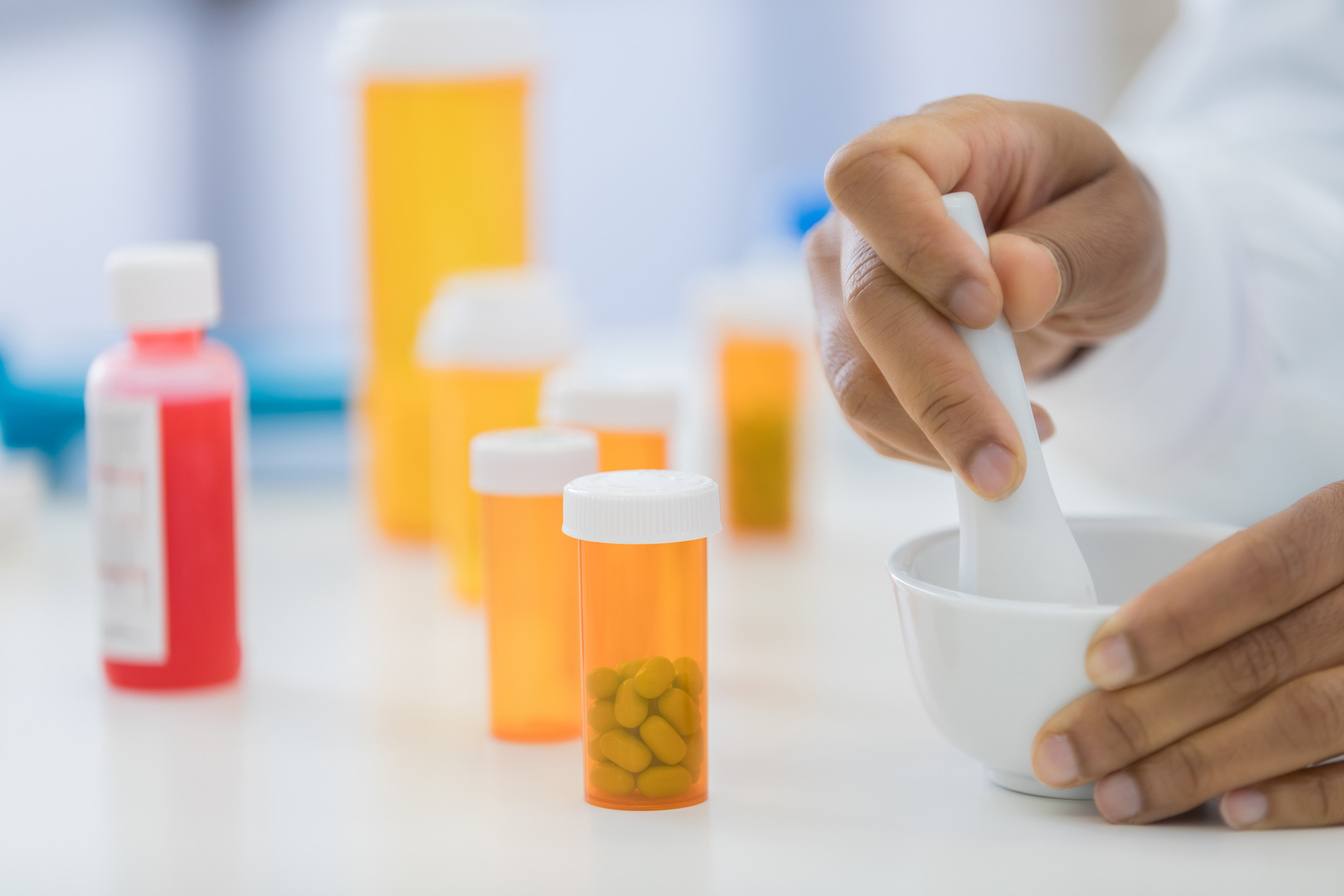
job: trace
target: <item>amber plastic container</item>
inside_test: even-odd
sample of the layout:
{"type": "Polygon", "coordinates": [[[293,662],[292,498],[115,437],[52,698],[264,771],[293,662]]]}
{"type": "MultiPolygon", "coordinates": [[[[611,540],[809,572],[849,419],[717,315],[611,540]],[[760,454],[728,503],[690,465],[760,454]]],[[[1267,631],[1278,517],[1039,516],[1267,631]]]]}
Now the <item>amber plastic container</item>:
{"type": "Polygon", "coordinates": [[[574,480],[564,490],[564,531],[578,540],[582,639],[585,799],[595,806],[629,810],[671,809],[700,803],[708,797],[707,736],[707,538],[720,530],[718,487],[709,477],[676,471],[638,470],[601,473],[574,480]]]}
{"type": "Polygon", "coordinates": [[[677,416],[678,396],[675,387],[665,383],[617,381],[571,374],[552,378],[545,386],[542,416],[546,423],[586,428],[597,434],[599,449],[599,468],[602,472],[632,469],[662,469],[667,467],[670,435],[677,416]]]}
{"type": "Polygon", "coordinates": [[[481,593],[481,510],[479,497],[470,487],[469,443],[475,436],[491,430],[535,426],[538,420],[541,385],[545,374],[562,361],[573,345],[573,332],[567,302],[549,275],[534,271],[516,270],[461,275],[447,282],[422,323],[418,351],[431,383],[431,449],[427,480],[422,469],[419,480],[433,502],[434,539],[450,565],[449,591],[468,604],[479,604],[481,593]]]}
{"type": "Polygon", "coordinates": [[[733,532],[786,533],[793,525],[801,364],[801,354],[795,340],[779,337],[728,334],[722,340],[719,358],[724,455],[724,471],[728,523],[733,532]]]}
{"type": "Polygon", "coordinates": [[[504,740],[534,742],[565,740],[580,736],[582,721],[575,709],[580,697],[578,544],[562,532],[562,490],[569,481],[596,471],[597,439],[587,431],[552,426],[495,431],[478,436],[471,441],[471,485],[480,496],[482,520],[483,592],[488,634],[491,723],[493,736],[504,740]]]}
{"type": "Polygon", "coordinates": [[[358,83],[362,150],[368,278],[367,376],[363,406],[369,429],[372,496],[377,522],[387,535],[428,541],[432,525],[430,494],[422,478],[430,456],[430,384],[414,358],[417,325],[443,279],[458,272],[523,265],[527,257],[527,103],[536,49],[535,27],[529,17],[503,10],[465,5],[451,8],[394,8],[349,15],[343,20],[336,53],[358,83]]]}

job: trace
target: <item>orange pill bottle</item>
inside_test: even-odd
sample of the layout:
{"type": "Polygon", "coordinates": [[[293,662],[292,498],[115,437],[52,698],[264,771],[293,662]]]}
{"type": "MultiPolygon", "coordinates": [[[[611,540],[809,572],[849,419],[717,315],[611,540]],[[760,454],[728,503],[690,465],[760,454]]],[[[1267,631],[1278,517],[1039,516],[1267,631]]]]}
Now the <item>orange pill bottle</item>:
{"type": "Polygon", "coordinates": [[[800,265],[757,263],[722,272],[702,287],[717,380],[717,395],[722,436],[722,474],[727,522],[732,533],[750,535],[778,535],[792,532],[796,518],[805,350],[810,338],[810,290],[800,265]]]}
{"type": "Polygon", "coordinates": [[[504,740],[534,742],[565,740],[580,736],[582,722],[576,708],[580,698],[578,543],[562,532],[562,493],[567,482],[596,471],[597,448],[595,436],[586,431],[552,426],[493,431],[475,437],[471,443],[471,484],[481,503],[484,606],[488,633],[491,727],[494,736],[504,740]]]}
{"type": "Polygon", "coordinates": [[[413,356],[417,325],[443,279],[457,272],[522,265],[527,259],[526,109],[536,49],[535,26],[527,16],[482,6],[390,8],[347,16],[340,29],[336,57],[358,82],[367,250],[367,354],[363,406],[369,436],[372,503],[379,528],[391,536],[428,541],[432,527],[431,494],[422,481],[430,456],[430,384],[413,356]]]}
{"type": "Polygon", "coordinates": [[[551,276],[539,271],[517,269],[460,275],[447,281],[421,324],[418,353],[430,385],[430,453],[427,466],[415,472],[432,503],[434,540],[450,565],[449,590],[468,604],[479,604],[481,592],[480,498],[469,485],[469,445],[472,438],[489,430],[536,426],[543,378],[569,354],[575,342],[569,304],[551,276]]]}
{"type": "Polygon", "coordinates": [[[546,384],[542,415],[548,423],[589,429],[597,435],[599,448],[599,469],[603,472],[632,469],[662,469],[667,467],[670,435],[676,420],[678,404],[677,389],[668,383],[636,382],[570,374],[551,378],[546,384]]]}
{"type": "Polygon", "coordinates": [[[667,470],[631,470],[595,474],[572,481],[564,492],[564,532],[578,540],[582,643],[585,799],[593,805],[626,810],[670,809],[702,803],[708,795],[707,740],[707,538],[720,530],[718,486],[703,475],[667,470]]]}

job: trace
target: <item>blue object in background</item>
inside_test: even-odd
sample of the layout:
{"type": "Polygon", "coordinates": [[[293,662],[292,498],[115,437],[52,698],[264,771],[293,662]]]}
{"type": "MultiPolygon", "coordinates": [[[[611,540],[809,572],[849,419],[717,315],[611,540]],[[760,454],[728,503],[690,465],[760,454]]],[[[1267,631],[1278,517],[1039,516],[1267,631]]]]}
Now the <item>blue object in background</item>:
{"type": "Polygon", "coordinates": [[[832,205],[824,190],[819,188],[815,195],[799,197],[794,210],[794,225],[796,234],[800,239],[804,236],[831,211],[832,205]]]}

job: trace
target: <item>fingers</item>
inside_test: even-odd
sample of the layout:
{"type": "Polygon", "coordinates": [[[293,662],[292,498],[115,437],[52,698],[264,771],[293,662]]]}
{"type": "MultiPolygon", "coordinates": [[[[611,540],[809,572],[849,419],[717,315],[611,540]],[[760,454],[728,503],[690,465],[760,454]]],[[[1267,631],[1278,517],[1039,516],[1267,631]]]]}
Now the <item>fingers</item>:
{"type": "Polygon", "coordinates": [[[1049,330],[1079,340],[1096,340],[1126,330],[1143,318],[1155,303],[1162,280],[1165,261],[1165,240],[1157,198],[1138,171],[1122,159],[1094,180],[1055,200],[990,238],[991,257],[1004,294],[1004,312],[1011,326],[1018,331],[1038,326],[1050,315],[1049,330]]]}
{"type": "Polygon", "coordinates": [[[1002,300],[1000,287],[987,259],[946,212],[941,196],[952,191],[971,163],[971,148],[966,139],[936,117],[916,115],[888,122],[844,146],[829,161],[825,175],[826,189],[836,208],[872,241],[878,256],[935,307],[955,321],[974,328],[985,328],[998,317],[1002,300]]]}
{"type": "Polygon", "coordinates": [[[1296,772],[1254,785],[1235,789],[1224,795],[1220,802],[1220,814],[1229,826],[1240,829],[1300,828],[1344,824],[1344,763],[1335,762],[1296,772]]]}
{"type": "Polygon", "coordinates": [[[1335,668],[1296,679],[1232,718],[1199,732],[1097,782],[1093,797],[1100,812],[1107,820],[1119,823],[1145,823],[1176,815],[1220,794],[1245,785],[1296,771],[1344,751],[1344,668],[1335,668]]]}
{"type": "MultiPolygon", "coordinates": [[[[1102,176],[1125,160],[1103,128],[1067,110],[1038,104],[1002,102],[983,97],[959,97],[926,107],[921,113],[888,121],[844,146],[828,163],[825,186],[836,208],[853,223],[897,276],[948,318],[976,329],[990,325],[1004,306],[1006,288],[983,255],[947,215],[940,196],[959,188],[975,194],[990,231],[1013,225],[1062,196],[1101,179],[1102,187],[1090,189],[1057,224],[1095,210],[1094,203],[1110,201],[1132,181],[1122,177],[1108,184],[1102,176]]],[[[1051,281],[1068,283],[1068,257],[1052,260],[1047,254],[1010,251],[1008,269],[1017,290],[1031,296],[1026,302],[1030,314],[1043,305],[1047,311],[1061,290],[1048,288],[1051,281]]],[[[1063,246],[1068,234],[1048,226],[1045,232],[1063,246]]],[[[1082,239],[1067,241],[1068,248],[1087,249],[1082,239]]],[[[1115,220],[1097,222],[1098,230],[1115,220]]]]}
{"type": "Polygon", "coordinates": [[[1154,680],[1118,691],[1095,691],[1075,701],[1046,723],[1033,744],[1033,770],[1040,781],[1054,787],[1073,787],[1121,769],[1200,730],[1240,712],[1295,678],[1344,663],[1344,588],[1339,588],[1294,612],[1233,640],[1228,644],[1154,680]]]}
{"type": "Polygon", "coordinates": [[[855,230],[841,222],[841,270],[846,316],[855,335],[908,415],[951,469],[981,496],[993,501],[1012,492],[1021,480],[1025,468],[1021,441],[1014,422],[985,381],[971,353],[950,323],[895,274],[855,230]]]}
{"type": "Polygon", "coordinates": [[[1089,677],[1099,687],[1112,690],[1157,677],[1270,620],[1286,614],[1344,581],[1344,553],[1337,548],[1344,533],[1344,484],[1337,483],[1313,493],[1286,510],[1220,543],[1119,609],[1098,629],[1087,650],[1086,665],[1089,677]]]}

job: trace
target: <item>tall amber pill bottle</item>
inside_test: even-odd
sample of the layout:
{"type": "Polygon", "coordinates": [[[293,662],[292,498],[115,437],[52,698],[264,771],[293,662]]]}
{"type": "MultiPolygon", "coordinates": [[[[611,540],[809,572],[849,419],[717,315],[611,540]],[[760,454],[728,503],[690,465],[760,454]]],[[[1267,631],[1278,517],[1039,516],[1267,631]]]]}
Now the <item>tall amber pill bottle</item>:
{"type": "Polygon", "coordinates": [[[578,544],[562,532],[562,491],[569,481],[596,472],[597,439],[588,431],[555,427],[536,427],[495,431],[476,436],[471,443],[471,484],[481,501],[484,604],[488,634],[491,725],[493,736],[504,740],[534,742],[565,740],[579,736],[582,722],[576,708],[580,697],[578,544]]]}
{"type": "Polygon", "coordinates": [[[604,472],[631,469],[662,469],[667,467],[670,436],[677,417],[678,397],[676,387],[668,383],[605,379],[595,376],[570,375],[554,377],[546,383],[542,414],[547,423],[587,428],[597,434],[599,449],[599,469],[604,472]]]}
{"type": "Polygon", "coordinates": [[[589,803],[607,808],[633,810],[669,809],[697,804],[707,799],[707,538],[720,530],[718,485],[703,475],[667,470],[631,470],[595,474],[572,481],[564,491],[564,533],[578,540],[582,643],[585,797],[589,803]]]}
{"type": "Polygon", "coordinates": [[[351,14],[342,22],[336,55],[358,83],[367,264],[367,359],[362,400],[369,438],[372,504],[379,527],[390,536],[428,541],[433,527],[430,494],[422,479],[430,458],[430,386],[413,356],[417,325],[443,279],[458,272],[523,265],[527,261],[527,102],[536,51],[535,25],[528,17],[484,5],[422,6],[351,14]]]}
{"type": "Polygon", "coordinates": [[[572,351],[574,336],[568,303],[552,278],[543,272],[520,269],[459,275],[447,281],[422,322],[418,352],[430,383],[431,451],[427,468],[416,471],[417,480],[432,500],[435,541],[450,564],[449,591],[468,604],[479,604],[481,593],[481,501],[469,484],[469,447],[472,437],[491,430],[537,425],[542,379],[572,351]]]}

